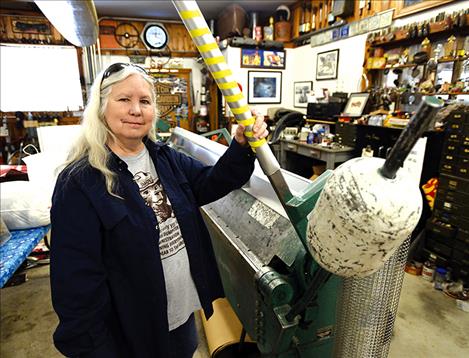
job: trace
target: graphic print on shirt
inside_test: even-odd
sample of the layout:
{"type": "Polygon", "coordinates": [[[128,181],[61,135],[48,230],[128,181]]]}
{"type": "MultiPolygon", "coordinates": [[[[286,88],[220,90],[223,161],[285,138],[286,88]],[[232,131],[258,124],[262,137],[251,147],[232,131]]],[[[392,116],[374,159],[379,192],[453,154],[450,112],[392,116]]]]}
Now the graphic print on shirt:
{"type": "Polygon", "coordinates": [[[179,225],[174,215],[171,204],[161,184],[159,178],[155,178],[149,173],[140,171],[135,174],[133,178],[136,183],[139,187],[140,193],[144,200],[146,205],[152,208],[157,218],[160,232],[159,246],[161,259],[169,257],[175,254],[185,247],[185,244],[182,238],[179,225]]]}

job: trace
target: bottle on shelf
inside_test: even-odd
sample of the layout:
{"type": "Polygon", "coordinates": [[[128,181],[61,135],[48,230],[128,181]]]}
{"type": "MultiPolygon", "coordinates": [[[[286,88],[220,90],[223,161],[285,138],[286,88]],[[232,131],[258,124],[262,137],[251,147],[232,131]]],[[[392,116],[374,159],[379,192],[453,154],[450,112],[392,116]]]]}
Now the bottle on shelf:
{"type": "Polygon", "coordinates": [[[311,12],[311,31],[315,31],[316,29],[316,13],[317,9],[316,7],[312,7],[311,12]]]}
{"type": "Polygon", "coordinates": [[[298,28],[298,32],[300,36],[306,33],[305,30],[305,26],[306,8],[306,3],[304,0],[303,3],[301,10],[301,15],[299,24],[298,28]]]}
{"type": "Polygon", "coordinates": [[[268,40],[273,41],[274,39],[274,19],[272,15],[269,19],[269,25],[264,27],[264,40],[268,40]]]}
{"type": "Polygon", "coordinates": [[[306,1],[303,1],[303,5],[301,9],[301,15],[300,24],[298,27],[298,32],[300,36],[310,32],[310,11],[308,8],[308,4],[307,6],[306,1]]]}

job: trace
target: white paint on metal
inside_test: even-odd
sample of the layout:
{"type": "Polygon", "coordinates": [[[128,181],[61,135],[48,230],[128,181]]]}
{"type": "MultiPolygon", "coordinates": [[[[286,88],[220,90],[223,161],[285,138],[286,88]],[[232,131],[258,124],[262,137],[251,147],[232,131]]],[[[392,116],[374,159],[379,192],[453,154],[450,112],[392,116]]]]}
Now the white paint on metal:
{"type": "Polygon", "coordinates": [[[336,169],[328,180],[308,221],[307,238],[311,254],[322,267],[336,275],[348,277],[365,277],[380,269],[398,247],[412,232],[419,220],[422,209],[422,200],[420,192],[414,180],[409,180],[409,171],[399,170],[395,179],[391,180],[383,178],[378,171],[384,163],[384,158],[356,158],[346,162],[336,169]]]}
{"type": "Polygon", "coordinates": [[[255,201],[249,210],[248,213],[250,216],[266,228],[270,229],[279,217],[281,216],[271,210],[265,205],[259,201],[255,201]]]}

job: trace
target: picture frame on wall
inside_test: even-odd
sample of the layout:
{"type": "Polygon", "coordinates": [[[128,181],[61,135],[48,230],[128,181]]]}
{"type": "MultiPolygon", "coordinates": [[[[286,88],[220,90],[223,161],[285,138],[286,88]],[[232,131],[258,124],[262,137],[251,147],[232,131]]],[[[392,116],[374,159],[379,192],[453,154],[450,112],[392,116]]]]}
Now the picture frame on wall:
{"type": "Polygon", "coordinates": [[[276,104],[281,103],[282,75],[282,72],[278,71],[248,71],[248,104],[276,104]]]}
{"type": "Polygon", "coordinates": [[[316,73],[316,80],[327,80],[336,79],[338,75],[339,51],[339,49],[323,52],[317,54],[316,73]]]}
{"type": "Polygon", "coordinates": [[[308,97],[313,89],[313,82],[311,81],[297,81],[299,82],[294,82],[294,107],[305,108],[307,107],[308,99],[308,97]]]}
{"type": "Polygon", "coordinates": [[[243,48],[241,51],[241,68],[254,68],[277,69],[285,69],[285,58],[286,54],[284,50],[268,50],[247,48],[243,48]]]}
{"type": "Polygon", "coordinates": [[[370,95],[370,93],[364,93],[351,93],[343,112],[341,116],[358,117],[362,116],[362,115],[370,95]]]}

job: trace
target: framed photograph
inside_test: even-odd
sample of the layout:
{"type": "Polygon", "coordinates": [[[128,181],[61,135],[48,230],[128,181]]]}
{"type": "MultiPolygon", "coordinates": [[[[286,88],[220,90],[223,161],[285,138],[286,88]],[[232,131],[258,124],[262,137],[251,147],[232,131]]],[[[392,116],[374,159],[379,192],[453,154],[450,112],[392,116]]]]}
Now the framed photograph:
{"type": "Polygon", "coordinates": [[[360,117],[362,115],[370,94],[368,93],[351,93],[347,103],[342,114],[344,116],[356,117],[360,117]]]}
{"type": "Polygon", "coordinates": [[[258,49],[243,48],[241,51],[241,68],[255,68],[278,69],[285,69],[285,51],[281,50],[268,50],[258,49]]]}
{"type": "Polygon", "coordinates": [[[276,104],[281,103],[281,89],[282,73],[279,71],[248,71],[248,103],[253,104],[276,104]]]}
{"type": "Polygon", "coordinates": [[[313,88],[313,82],[311,81],[301,81],[299,82],[294,82],[294,107],[306,108],[307,107],[307,103],[308,97],[310,94],[313,88]]]}
{"type": "Polygon", "coordinates": [[[334,50],[320,53],[318,53],[317,58],[316,80],[328,80],[337,78],[338,71],[339,53],[339,48],[334,50]]]}
{"type": "Polygon", "coordinates": [[[285,51],[268,50],[264,50],[263,53],[263,67],[266,68],[281,69],[285,69],[285,51]]]}
{"type": "Polygon", "coordinates": [[[405,16],[419,12],[429,9],[433,7],[440,6],[443,4],[455,1],[456,0],[405,0],[396,2],[394,18],[398,18],[404,16],[405,16]]]}
{"type": "Polygon", "coordinates": [[[264,50],[242,48],[241,51],[241,67],[262,67],[263,51],[264,50]]]}

